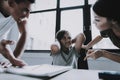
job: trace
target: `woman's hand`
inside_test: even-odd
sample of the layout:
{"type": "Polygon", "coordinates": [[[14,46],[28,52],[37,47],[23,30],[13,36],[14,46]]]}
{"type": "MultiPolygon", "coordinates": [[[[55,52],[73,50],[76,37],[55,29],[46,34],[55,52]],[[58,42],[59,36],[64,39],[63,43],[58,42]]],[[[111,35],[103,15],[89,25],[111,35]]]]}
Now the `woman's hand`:
{"type": "Polygon", "coordinates": [[[94,59],[96,59],[103,56],[104,50],[88,50],[85,58],[83,59],[85,60],[90,57],[94,59]]]}

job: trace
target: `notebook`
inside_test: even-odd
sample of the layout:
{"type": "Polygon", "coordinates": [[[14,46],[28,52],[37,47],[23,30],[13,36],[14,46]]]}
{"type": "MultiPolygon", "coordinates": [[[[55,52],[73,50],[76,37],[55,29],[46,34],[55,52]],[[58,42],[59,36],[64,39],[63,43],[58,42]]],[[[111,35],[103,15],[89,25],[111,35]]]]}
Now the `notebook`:
{"type": "Polygon", "coordinates": [[[27,66],[21,67],[23,68],[19,68],[11,67],[6,69],[5,72],[16,74],[28,76],[37,77],[49,77],[47,78],[52,77],[53,77],[64,72],[71,70],[73,68],[70,66],[60,66],[47,64],[43,64],[41,65],[27,66]]]}

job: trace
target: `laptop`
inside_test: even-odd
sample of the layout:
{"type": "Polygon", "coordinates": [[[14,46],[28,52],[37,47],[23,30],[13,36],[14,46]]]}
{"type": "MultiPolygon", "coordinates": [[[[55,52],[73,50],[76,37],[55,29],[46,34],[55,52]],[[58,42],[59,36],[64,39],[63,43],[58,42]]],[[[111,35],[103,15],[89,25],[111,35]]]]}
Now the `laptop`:
{"type": "Polygon", "coordinates": [[[114,71],[102,71],[104,72],[99,72],[98,74],[100,79],[107,80],[120,80],[120,72],[114,71]]]}
{"type": "Polygon", "coordinates": [[[35,77],[48,78],[56,76],[67,71],[71,70],[73,68],[70,66],[60,66],[47,64],[43,64],[41,65],[27,66],[21,67],[23,68],[19,68],[11,67],[6,69],[5,72],[15,74],[27,76],[35,77]]]}

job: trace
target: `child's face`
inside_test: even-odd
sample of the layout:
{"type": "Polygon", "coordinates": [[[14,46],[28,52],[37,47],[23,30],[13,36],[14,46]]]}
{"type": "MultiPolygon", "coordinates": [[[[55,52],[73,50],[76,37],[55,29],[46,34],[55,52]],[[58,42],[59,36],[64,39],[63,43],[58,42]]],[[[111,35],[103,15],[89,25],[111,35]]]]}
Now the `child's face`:
{"type": "Polygon", "coordinates": [[[62,47],[66,48],[70,48],[71,44],[72,44],[71,37],[69,33],[65,33],[62,39],[60,40],[62,47]]]}
{"type": "Polygon", "coordinates": [[[101,31],[109,29],[111,25],[109,21],[108,21],[106,17],[102,17],[98,15],[95,13],[94,14],[94,23],[99,30],[101,31]]]}

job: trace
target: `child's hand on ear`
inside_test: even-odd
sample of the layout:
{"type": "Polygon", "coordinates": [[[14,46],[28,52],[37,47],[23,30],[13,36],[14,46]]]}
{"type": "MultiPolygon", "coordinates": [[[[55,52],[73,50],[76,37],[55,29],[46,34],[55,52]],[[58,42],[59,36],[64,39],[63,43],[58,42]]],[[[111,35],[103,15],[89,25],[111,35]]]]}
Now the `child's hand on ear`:
{"type": "Polygon", "coordinates": [[[54,54],[60,51],[60,46],[59,42],[56,42],[52,44],[50,48],[51,49],[51,53],[54,54]]]}
{"type": "Polygon", "coordinates": [[[54,44],[52,44],[51,47],[51,53],[54,54],[56,53],[60,50],[58,46],[54,44]]]}

